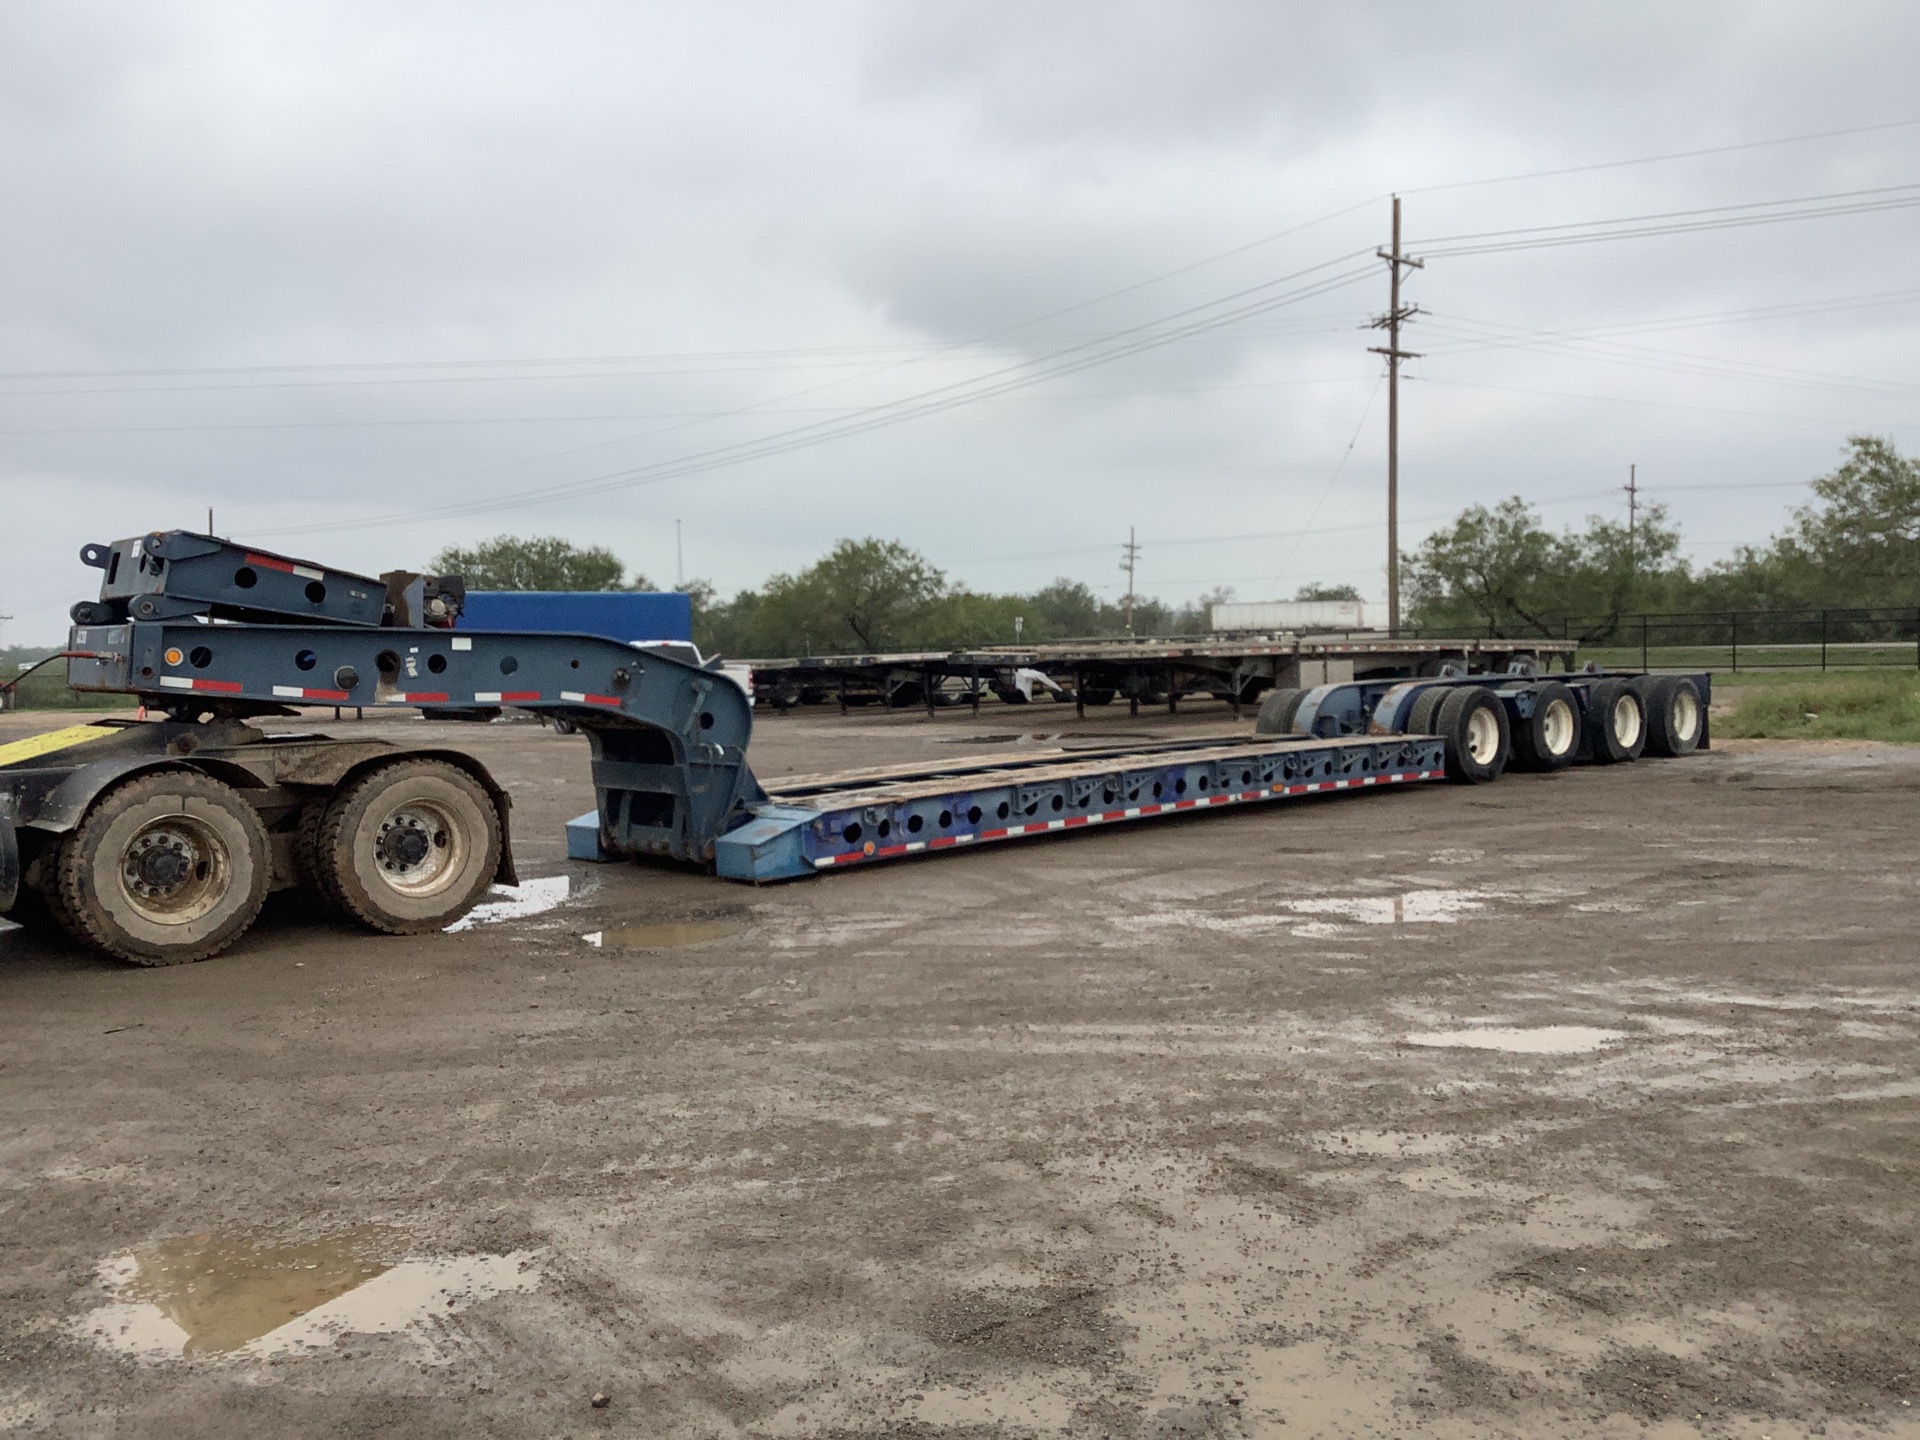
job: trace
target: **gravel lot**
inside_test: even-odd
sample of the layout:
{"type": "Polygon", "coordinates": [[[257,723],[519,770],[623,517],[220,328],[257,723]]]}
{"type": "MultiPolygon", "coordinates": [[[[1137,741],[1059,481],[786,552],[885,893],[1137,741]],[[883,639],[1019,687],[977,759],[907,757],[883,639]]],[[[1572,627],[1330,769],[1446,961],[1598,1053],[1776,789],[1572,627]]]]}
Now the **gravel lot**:
{"type": "MultiPolygon", "coordinates": [[[[758,890],[664,869],[568,865],[559,826],[590,805],[585,741],[538,727],[343,724],[334,732],[453,733],[512,789],[522,875],[571,885],[564,904],[417,941],[367,937],[282,899],[234,952],[201,965],[142,972],[13,930],[0,938],[0,1429],[63,1435],[750,1436],[1920,1436],[1920,1209],[1919,753],[1891,746],[1734,742],[1688,760],[1302,802],[999,846],[758,890]]],[[[764,718],[753,751],[766,775],[1041,744],[1023,728],[1105,736],[1223,723],[1217,708],[1175,719],[991,706],[981,715],[764,718]]],[[[4,739],[61,717],[1,716],[4,739]]]]}

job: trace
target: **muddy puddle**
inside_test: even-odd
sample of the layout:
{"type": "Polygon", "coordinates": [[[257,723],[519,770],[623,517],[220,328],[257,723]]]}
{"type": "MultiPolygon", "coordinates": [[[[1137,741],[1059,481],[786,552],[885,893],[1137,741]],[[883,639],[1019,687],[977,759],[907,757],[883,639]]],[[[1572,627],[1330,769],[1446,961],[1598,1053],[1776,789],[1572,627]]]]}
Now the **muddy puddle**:
{"type": "Polygon", "coordinates": [[[394,1334],[411,1331],[424,1340],[429,1319],[454,1313],[474,1301],[507,1291],[525,1291],[536,1283],[529,1253],[427,1257],[409,1254],[405,1234],[388,1226],[366,1225],[311,1240],[282,1245],[256,1236],[198,1234],[161,1240],[107,1258],[98,1274],[113,1299],[74,1322],[75,1331],[112,1350],[152,1359],[278,1354],[332,1344],[346,1334],[394,1334]]]}
{"type": "Polygon", "coordinates": [[[683,921],[613,927],[583,935],[583,940],[592,947],[608,949],[656,949],[699,945],[742,934],[750,927],[743,921],[683,921]]]}
{"type": "Polygon", "coordinates": [[[1626,1032],[1596,1027],[1572,1025],[1549,1025],[1534,1027],[1480,1027],[1448,1031],[1422,1032],[1405,1036],[1405,1043],[1423,1047],[1488,1049],[1522,1054],[1561,1055],[1591,1052],[1626,1038],[1626,1032]]]}
{"type": "Polygon", "coordinates": [[[1329,917],[1367,925],[1388,925],[1410,923],[1450,923],[1485,908],[1488,901],[1497,897],[1496,892],[1458,889],[1419,889],[1392,896],[1370,897],[1322,897],[1285,901],[1284,908],[1298,915],[1329,917]]]}
{"type": "Polygon", "coordinates": [[[447,933],[457,933],[482,925],[532,917],[557,907],[569,898],[571,887],[570,877],[562,875],[529,879],[517,886],[496,885],[490,888],[487,899],[474,907],[469,913],[445,928],[447,933]]]}

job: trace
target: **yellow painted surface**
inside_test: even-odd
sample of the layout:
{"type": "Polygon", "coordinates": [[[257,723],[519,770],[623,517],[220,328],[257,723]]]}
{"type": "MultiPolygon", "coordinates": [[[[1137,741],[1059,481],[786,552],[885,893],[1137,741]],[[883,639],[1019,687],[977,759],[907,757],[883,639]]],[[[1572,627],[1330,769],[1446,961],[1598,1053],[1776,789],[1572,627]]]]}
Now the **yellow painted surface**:
{"type": "Polygon", "coordinates": [[[0,746],[0,767],[36,758],[114,734],[122,727],[94,724],[67,727],[9,743],[0,746]]]}

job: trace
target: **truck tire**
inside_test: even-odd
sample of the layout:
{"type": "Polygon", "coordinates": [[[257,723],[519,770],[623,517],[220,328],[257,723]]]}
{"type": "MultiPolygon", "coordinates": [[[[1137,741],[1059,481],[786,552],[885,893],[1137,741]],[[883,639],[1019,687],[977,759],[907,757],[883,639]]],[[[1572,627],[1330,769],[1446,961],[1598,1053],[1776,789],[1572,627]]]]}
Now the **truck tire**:
{"type": "Polygon", "coordinates": [[[1559,682],[1545,682],[1532,686],[1533,715],[1515,724],[1513,742],[1515,767],[1538,771],[1556,770],[1571,764],[1578,755],[1582,739],[1581,714],[1577,699],[1569,687],[1559,682]]]}
{"type": "Polygon", "coordinates": [[[1277,735],[1293,733],[1294,721],[1307,692],[1297,688],[1277,688],[1270,691],[1263,699],[1257,713],[1254,729],[1255,734],[1277,735]]]}
{"type": "Polygon", "coordinates": [[[1421,690],[1415,697],[1410,709],[1406,733],[1431,735],[1435,733],[1435,717],[1440,706],[1453,691],[1447,686],[1431,686],[1421,690]]]}
{"type": "Polygon", "coordinates": [[[1586,721],[1592,761],[1597,764],[1621,763],[1638,759],[1648,737],[1643,702],[1626,679],[1607,679],[1596,682],[1589,691],[1586,721]]]}
{"type": "Polygon", "coordinates": [[[1511,756],[1511,731],[1505,708],[1491,690],[1478,686],[1452,687],[1437,710],[1434,732],[1445,740],[1446,772],[1455,783],[1487,783],[1500,777],[1511,756]]]}
{"type": "Polygon", "coordinates": [[[54,842],[45,849],[40,857],[26,866],[13,906],[5,917],[31,931],[46,935],[63,934],[78,939],[77,931],[65,914],[59,897],[56,877],[59,842],[66,837],[55,837],[54,842]]]}
{"type": "Polygon", "coordinates": [[[196,771],[167,771],[135,777],[101,795],[60,845],[54,862],[55,912],[81,942],[132,963],[155,967],[201,960],[224,950],[254,923],[272,880],[268,833],[258,813],[234,788],[196,771]]]}
{"type": "Polygon", "coordinates": [[[1698,747],[1704,728],[1704,708],[1695,682],[1684,675],[1642,677],[1631,684],[1641,701],[1645,714],[1646,732],[1645,753],[1664,758],[1677,758],[1693,753],[1698,747]]]}
{"type": "Polygon", "coordinates": [[[1080,703],[1090,706],[1105,706],[1111,704],[1115,698],[1117,692],[1111,688],[1099,688],[1089,687],[1079,692],[1078,699],[1080,703]]]}
{"type": "Polygon", "coordinates": [[[445,761],[415,758],[385,764],[353,778],[337,792],[320,825],[315,846],[315,867],[322,891],[344,911],[371,929],[390,934],[421,934],[442,929],[472,908],[488,889],[501,859],[501,828],[493,800],[472,776],[445,761]]]}

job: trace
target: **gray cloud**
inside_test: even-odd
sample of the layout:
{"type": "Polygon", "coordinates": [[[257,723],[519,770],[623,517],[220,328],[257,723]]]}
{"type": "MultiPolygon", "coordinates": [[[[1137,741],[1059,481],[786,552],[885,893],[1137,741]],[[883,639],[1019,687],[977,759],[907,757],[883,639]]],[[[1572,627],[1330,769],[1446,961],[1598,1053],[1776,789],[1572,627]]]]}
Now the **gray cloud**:
{"type": "MultiPolygon", "coordinates": [[[[673,519],[686,520],[689,569],[732,587],[805,562],[842,533],[897,534],[978,585],[1034,585],[1062,572],[1114,584],[1111,547],[1132,523],[1144,533],[1147,583],[1174,597],[1226,582],[1257,595],[1315,576],[1379,588],[1380,419],[1365,319],[1384,303],[1382,277],[1204,335],[907,423],[716,469],[673,475],[675,461],[983,376],[1381,242],[1385,201],[1149,286],[1137,283],[1400,187],[1414,238],[1913,182],[1917,128],[1507,184],[1433,191],[1451,182],[1908,118],[1919,14],[1898,4],[1661,6],[1148,4],[171,6],[164,9],[35,1],[0,10],[0,371],[0,480],[8,497],[0,601],[10,639],[55,638],[66,602],[87,593],[77,543],[217,515],[221,529],[341,564],[381,568],[505,528],[607,543],[658,579],[671,576],[673,519]],[[561,489],[652,467],[666,478],[571,499],[561,489]],[[441,517],[388,519],[531,493],[545,499],[441,517]],[[1184,544],[1189,538],[1289,530],[1313,523],[1306,538],[1184,544]]],[[[1630,461],[1673,504],[1704,561],[1764,534],[1852,428],[1912,436],[1918,310],[1912,299],[1521,348],[1487,345],[1488,325],[1555,332],[1902,289],[1918,216],[1905,211],[1744,231],[1435,262],[1414,281],[1424,359],[1406,393],[1406,512],[1418,522],[1519,490],[1561,522],[1607,506],[1630,461]]]]}

